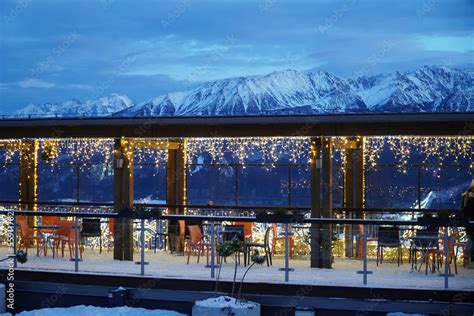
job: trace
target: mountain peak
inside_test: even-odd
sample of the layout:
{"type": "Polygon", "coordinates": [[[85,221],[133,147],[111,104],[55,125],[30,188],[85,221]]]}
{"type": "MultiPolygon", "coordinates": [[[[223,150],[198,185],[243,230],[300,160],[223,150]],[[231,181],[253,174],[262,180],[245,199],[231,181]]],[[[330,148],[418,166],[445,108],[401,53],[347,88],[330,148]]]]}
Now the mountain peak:
{"type": "Polygon", "coordinates": [[[290,114],[385,112],[399,113],[401,112],[474,111],[474,72],[443,66],[425,65],[415,70],[403,72],[399,71],[346,79],[321,69],[314,68],[303,72],[292,69],[278,70],[263,76],[235,77],[204,83],[190,90],[174,92],[159,96],[135,105],[128,97],[116,93],[97,99],[82,102],[75,99],[60,104],[28,105],[17,114],[72,116],[82,115],[97,116],[115,115],[122,116],[154,116],[245,115],[290,114]]]}

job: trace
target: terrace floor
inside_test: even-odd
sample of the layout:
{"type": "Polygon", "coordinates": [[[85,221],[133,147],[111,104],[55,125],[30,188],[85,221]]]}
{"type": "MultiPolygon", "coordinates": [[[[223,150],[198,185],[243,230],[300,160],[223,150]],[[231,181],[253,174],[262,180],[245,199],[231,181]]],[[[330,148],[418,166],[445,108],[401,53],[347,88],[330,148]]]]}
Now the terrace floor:
{"type": "MultiPolygon", "coordinates": [[[[321,285],[358,287],[363,286],[362,275],[356,274],[357,270],[362,270],[362,261],[358,260],[336,257],[332,269],[318,269],[309,267],[309,259],[305,257],[297,257],[290,260],[290,267],[295,269],[289,276],[289,284],[306,285],[321,285]]],[[[437,273],[425,275],[424,266],[421,271],[412,271],[411,264],[405,262],[400,266],[386,259],[383,264],[376,266],[375,259],[368,259],[368,270],[373,271],[373,275],[368,275],[368,287],[419,289],[426,289],[439,290],[444,288],[444,278],[437,273]]],[[[145,265],[145,275],[160,278],[210,280],[210,269],[205,267],[206,257],[201,257],[200,264],[196,263],[197,257],[192,256],[189,265],[186,264],[186,256],[161,251],[156,253],[147,249],[145,257],[149,265],[145,265]]],[[[112,259],[114,253],[104,250],[101,255],[97,249],[93,250],[87,248],[83,254],[83,260],[79,264],[79,273],[90,273],[135,276],[140,275],[140,265],[127,261],[116,261],[112,259]]],[[[18,270],[54,271],[69,272],[74,273],[74,262],[69,260],[69,254],[66,249],[64,258],[52,258],[50,250],[47,256],[35,256],[37,249],[30,249],[27,263],[18,265],[18,270]]],[[[284,260],[282,256],[275,256],[272,266],[267,268],[266,264],[260,266],[254,266],[246,278],[246,282],[260,282],[280,284],[284,283],[285,272],[278,269],[284,267],[284,260]]],[[[462,264],[458,261],[458,275],[449,278],[449,290],[474,291],[474,270],[463,268],[462,264]]],[[[229,258],[223,266],[221,276],[221,280],[232,280],[233,274],[233,261],[229,258]]],[[[0,257],[8,256],[8,249],[0,246],[0,257]]],[[[238,269],[238,280],[245,271],[242,257],[242,264],[238,269]]],[[[140,253],[134,253],[134,260],[139,261],[140,253]]],[[[8,262],[1,262],[0,269],[8,266],[8,262]]]]}

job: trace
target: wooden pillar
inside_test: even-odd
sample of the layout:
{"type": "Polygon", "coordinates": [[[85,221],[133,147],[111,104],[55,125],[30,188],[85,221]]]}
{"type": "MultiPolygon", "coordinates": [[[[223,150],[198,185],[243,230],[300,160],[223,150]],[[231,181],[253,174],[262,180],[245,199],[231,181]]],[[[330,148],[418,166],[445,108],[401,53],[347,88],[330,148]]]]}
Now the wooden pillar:
{"type": "MultiPolygon", "coordinates": [[[[354,189],[355,194],[354,199],[354,203],[356,208],[361,209],[365,207],[364,198],[364,154],[363,137],[357,141],[357,148],[355,152],[354,183],[355,188],[354,189]]],[[[362,247],[358,244],[363,240],[359,237],[357,240],[357,247],[358,251],[357,256],[358,258],[362,258],[362,247]]],[[[364,218],[364,212],[356,212],[356,218],[360,219],[364,218]]],[[[362,231],[358,230],[355,232],[361,236],[362,231]]]]}
{"type": "MultiPolygon", "coordinates": [[[[354,149],[350,148],[346,148],[345,152],[344,179],[344,208],[355,208],[354,187],[354,149]]],[[[344,225],[345,252],[345,257],[353,257],[353,225],[344,225]]],[[[353,213],[346,211],[343,216],[347,219],[353,218],[353,213]]]]}
{"type": "MultiPolygon", "coordinates": [[[[133,209],[133,148],[125,139],[115,139],[114,150],[114,207],[116,212],[126,208],[133,209]]],[[[133,261],[133,220],[120,220],[116,219],[114,227],[114,260],[120,260],[133,261]]]]}
{"type": "MultiPolygon", "coordinates": [[[[322,216],[326,218],[332,217],[332,145],[331,138],[324,137],[322,143],[322,216]]],[[[321,265],[322,268],[332,268],[332,225],[323,225],[321,249],[322,258],[321,265]]]]}
{"type": "MultiPolygon", "coordinates": [[[[321,145],[321,138],[311,138],[311,154],[310,152],[311,162],[310,166],[311,170],[311,188],[310,192],[311,196],[311,217],[314,218],[321,217],[321,157],[320,153],[321,145]]],[[[311,253],[310,266],[313,268],[321,268],[321,224],[311,224],[310,233],[311,238],[310,241],[311,253]]]]}
{"type": "MultiPolygon", "coordinates": [[[[182,142],[178,149],[168,149],[167,178],[167,204],[172,205],[184,205],[186,202],[186,181],[185,148],[185,144],[186,143],[182,142]]],[[[178,207],[176,208],[172,207],[169,211],[176,214],[184,214],[184,207],[178,207]]]]}
{"type": "MultiPolygon", "coordinates": [[[[357,148],[355,156],[355,208],[365,208],[364,193],[365,195],[364,188],[364,143],[363,145],[364,139],[362,138],[357,141],[357,148]]],[[[359,212],[357,218],[364,218],[363,213],[359,212]]]]}
{"type": "MultiPolygon", "coordinates": [[[[37,190],[38,170],[38,140],[24,140],[21,142],[20,159],[19,191],[20,209],[23,210],[36,210],[38,194],[37,190]]],[[[34,218],[29,216],[28,221],[30,225],[34,225],[34,218]]]]}

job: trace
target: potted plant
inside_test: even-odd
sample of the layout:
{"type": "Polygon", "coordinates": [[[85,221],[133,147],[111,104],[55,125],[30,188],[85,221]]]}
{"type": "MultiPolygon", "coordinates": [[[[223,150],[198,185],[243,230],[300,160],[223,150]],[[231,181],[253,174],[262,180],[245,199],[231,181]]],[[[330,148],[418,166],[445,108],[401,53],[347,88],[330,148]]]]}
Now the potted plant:
{"type": "Polygon", "coordinates": [[[217,248],[217,252],[220,259],[219,267],[216,280],[215,292],[218,293],[218,287],[224,258],[232,257],[234,260],[234,270],[231,295],[223,295],[196,302],[193,308],[192,315],[195,316],[226,316],[230,315],[239,316],[255,316],[260,315],[260,304],[253,302],[241,299],[241,293],[244,280],[249,271],[256,264],[262,264],[265,260],[265,256],[260,255],[257,249],[251,257],[252,264],[245,271],[241,279],[237,295],[235,295],[236,291],[236,285],[238,265],[238,256],[242,246],[242,241],[235,237],[233,239],[224,242],[217,248]]]}

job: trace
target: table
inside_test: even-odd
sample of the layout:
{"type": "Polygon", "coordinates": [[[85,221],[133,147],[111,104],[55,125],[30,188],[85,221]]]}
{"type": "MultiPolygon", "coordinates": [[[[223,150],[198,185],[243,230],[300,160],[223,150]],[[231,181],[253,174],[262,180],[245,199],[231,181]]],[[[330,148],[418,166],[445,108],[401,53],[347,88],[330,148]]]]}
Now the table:
{"type": "MultiPolygon", "coordinates": [[[[45,250],[44,253],[45,257],[46,255],[46,249],[49,239],[50,235],[54,234],[56,230],[61,228],[64,226],[56,225],[35,225],[37,226],[33,226],[33,228],[38,230],[39,234],[40,232],[43,237],[45,250]],[[46,229],[51,230],[51,232],[45,232],[46,229]]],[[[53,254],[53,258],[55,257],[54,244],[50,244],[53,254]]]]}
{"type": "Polygon", "coordinates": [[[421,235],[423,236],[415,236],[410,236],[411,242],[411,249],[410,249],[412,261],[412,272],[415,270],[420,270],[423,263],[426,258],[428,250],[435,248],[438,244],[440,238],[436,235],[430,236],[421,235]],[[415,253],[418,247],[421,253],[420,263],[421,261],[419,268],[417,269],[418,262],[415,261],[415,253]]]}

